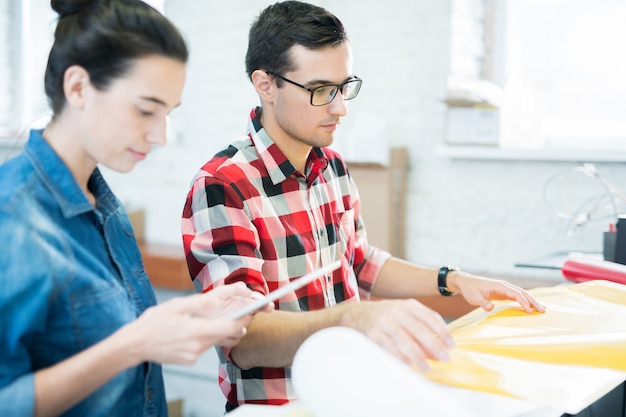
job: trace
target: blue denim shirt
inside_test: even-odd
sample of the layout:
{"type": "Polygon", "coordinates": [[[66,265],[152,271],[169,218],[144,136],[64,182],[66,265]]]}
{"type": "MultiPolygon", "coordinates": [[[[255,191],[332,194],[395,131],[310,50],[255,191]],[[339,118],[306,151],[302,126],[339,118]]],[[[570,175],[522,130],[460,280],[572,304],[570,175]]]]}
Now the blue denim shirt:
{"type": "MultiPolygon", "coordinates": [[[[0,416],[32,416],[34,408],[34,373],[68,358],[104,339],[156,303],[155,295],[143,267],[140,253],[126,212],[96,168],[88,184],[97,201],[94,209],[65,164],[42,137],[40,131],[32,131],[21,155],[0,165],[0,416]]],[[[152,362],[124,371],[67,412],[65,416],[166,416],[167,412],[161,367],[152,362]]]]}

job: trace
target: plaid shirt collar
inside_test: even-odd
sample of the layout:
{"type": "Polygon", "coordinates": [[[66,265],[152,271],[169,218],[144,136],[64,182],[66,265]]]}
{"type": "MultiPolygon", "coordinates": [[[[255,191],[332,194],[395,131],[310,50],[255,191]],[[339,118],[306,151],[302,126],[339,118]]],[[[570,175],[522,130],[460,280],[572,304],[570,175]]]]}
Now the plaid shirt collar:
{"type": "MultiPolygon", "coordinates": [[[[258,152],[260,158],[265,166],[274,185],[281,183],[291,176],[302,177],[306,176],[297,170],[266,132],[261,124],[260,119],[262,109],[258,107],[251,111],[248,127],[248,134],[258,152]]],[[[321,148],[317,147],[313,147],[308,157],[305,169],[307,182],[309,185],[313,183],[320,173],[324,171],[328,165],[328,159],[321,148]]]]}

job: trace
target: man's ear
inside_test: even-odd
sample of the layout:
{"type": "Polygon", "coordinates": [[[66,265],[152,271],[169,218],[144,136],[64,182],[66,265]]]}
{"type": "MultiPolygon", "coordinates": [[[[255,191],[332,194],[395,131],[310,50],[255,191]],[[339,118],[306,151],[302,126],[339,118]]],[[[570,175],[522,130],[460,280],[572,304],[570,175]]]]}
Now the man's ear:
{"type": "Polygon", "coordinates": [[[252,82],[262,102],[273,102],[274,89],[277,87],[272,77],[266,72],[262,70],[256,70],[252,73],[251,78],[252,82]]]}
{"type": "Polygon", "coordinates": [[[75,107],[82,108],[84,104],[87,91],[91,86],[89,74],[85,68],[77,65],[72,65],[65,70],[63,81],[63,88],[65,97],[68,105],[75,107]]]}

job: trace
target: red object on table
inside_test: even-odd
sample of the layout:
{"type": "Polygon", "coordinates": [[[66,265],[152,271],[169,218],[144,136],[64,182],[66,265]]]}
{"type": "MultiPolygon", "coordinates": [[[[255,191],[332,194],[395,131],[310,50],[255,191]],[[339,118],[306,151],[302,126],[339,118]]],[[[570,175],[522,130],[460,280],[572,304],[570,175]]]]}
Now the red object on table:
{"type": "Polygon", "coordinates": [[[605,280],[615,282],[622,284],[626,284],[626,265],[608,261],[580,256],[574,256],[566,260],[562,268],[562,272],[564,277],[569,280],[577,283],[592,280],[605,280]]]}

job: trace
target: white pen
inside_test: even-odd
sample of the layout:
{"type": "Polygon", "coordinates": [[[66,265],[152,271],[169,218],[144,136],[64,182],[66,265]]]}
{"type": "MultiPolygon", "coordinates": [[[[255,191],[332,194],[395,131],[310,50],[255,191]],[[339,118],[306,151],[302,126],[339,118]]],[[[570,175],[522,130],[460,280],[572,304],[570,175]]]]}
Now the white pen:
{"type": "Polygon", "coordinates": [[[338,260],[326,266],[302,276],[292,281],[287,285],[281,287],[262,298],[237,311],[228,317],[229,318],[235,320],[262,308],[269,303],[274,301],[281,297],[306,285],[319,277],[329,274],[341,266],[341,260],[338,260]]]}

